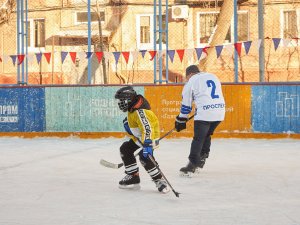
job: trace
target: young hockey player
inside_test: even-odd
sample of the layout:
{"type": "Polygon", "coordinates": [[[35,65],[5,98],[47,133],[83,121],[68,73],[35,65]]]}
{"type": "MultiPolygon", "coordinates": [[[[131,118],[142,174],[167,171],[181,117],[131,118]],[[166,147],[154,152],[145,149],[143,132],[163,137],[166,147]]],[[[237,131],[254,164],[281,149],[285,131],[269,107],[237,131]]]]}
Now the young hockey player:
{"type": "Polygon", "coordinates": [[[152,179],[154,181],[159,192],[167,193],[169,190],[167,183],[163,178],[161,174],[149,157],[150,154],[153,158],[153,149],[158,147],[158,141],[160,134],[159,123],[155,114],[151,111],[149,103],[142,95],[138,95],[131,86],[126,86],[121,88],[116,92],[115,97],[118,101],[118,105],[120,110],[127,113],[127,117],[123,121],[124,127],[126,131],[130,136],[130,140],[123,143],[120,148],[120,154],[125,167],[126,176],[119,182],[119,188],[124,189],[130,188],[139,189],[140,187],[140,182],[139,169],[134,153],[137,149],[142,149],[139,153],[139,160],[152,179]]]}
{"type": "Polygon", "coordinates": [[[186,76],[187,82],[184,87],[182,93],[182,100],[180,112],[175,121],[175,127],[178,132],[186,128],[186,123],[188,119],[188,115],[192,110],[192,102],[195,102],[194,134],[190,149],[189,158],[188,165],[180,169],[181,174],[185,176],[189,176],[199,168],[203,168],[206,160],[209,156],[211,143],[211,136],[216,128],[225,117],[225,104],[219,79],[215,75],[204,72],[200,72],[196,65],[192,65],[186,68],[186,76]]]}

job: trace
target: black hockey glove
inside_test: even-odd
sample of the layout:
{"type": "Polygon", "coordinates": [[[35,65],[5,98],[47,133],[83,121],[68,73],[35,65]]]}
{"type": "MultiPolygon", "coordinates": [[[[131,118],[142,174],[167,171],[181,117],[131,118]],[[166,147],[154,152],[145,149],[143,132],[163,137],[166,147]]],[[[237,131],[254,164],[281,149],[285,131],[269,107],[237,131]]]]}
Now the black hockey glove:
{"type": "Polygon", "coordinates": [[[177,116],[175,122],[175,128],[177,132],[181,132],[179,131],[186,129],[186,123],[188,120],[189,119],[185,118],[177,116]]]}

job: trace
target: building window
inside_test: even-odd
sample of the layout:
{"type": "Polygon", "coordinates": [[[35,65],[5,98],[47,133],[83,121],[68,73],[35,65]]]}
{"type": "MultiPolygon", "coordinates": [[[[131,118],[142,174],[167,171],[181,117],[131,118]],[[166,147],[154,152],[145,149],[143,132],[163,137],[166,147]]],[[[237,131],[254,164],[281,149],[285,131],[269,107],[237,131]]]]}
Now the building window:
{"type": "MultiPolygon", "coordinates": [[[[137,29],[137,48],[142,49],[153,49],[154,45],[153,39],[154,37],[153,28],[154,24],[153,19],[153,15],[137,15],[136,19],[137,29]]],[[[166,19],[165,15],[162,15],[162,30],[165,30],[166,24],[166,19]]],[[[162,31],[162,38],[163,48],[165,48],[166,38],[166,33],[162,31]]],[[[156,30],[159,30],[159,16],[157,16],[156,21],[156,30]]],[[[157,31],[156,39],[156,43],[159,44],[159,34],[157,31]]]]}
{"type": "MultiPolygon", "coordinates": [[[[76,12],[75,24],[89,23],[88,22],[88,12],[76,12]]],[[[98,13],[96,12],[91,12],[91,22],[98,22],[98,13]]],[[[100,16],[101,22],[104,22],[105,20],[105,13],[104,11],[100,11],[100,16]]]]}
{"type": "Polygon", "coordinates": [[[286,10],[282,11],[282,30],[283,32],[282,37],[286,39],[290,39],[299,37],[298,36],[297,16],[297,11],[295,10],[286,10]]]}
{"type": "MultiPolygon", "coordinates": [[[[32,50],[43,48],[45,47],[45,19],[29,19],[27,22],[27,42],[29,51],[32,50]]],[[[25,30],[26,28],[26,23],[25,21],[24,28],[25,30]]]]}
{"type": "MultiPolygon", "coordinates": [[[[215,31],[218,18],[219,14],[219,12],[206,12],[204,13],[199,13],[198,16],[198,28],[199,32],[198,45],[206,45],[211,41],[212,35],[215,31]]],[[[238,41],[245,41],[249,40],[249,21],[248,12],[246,11],[239,11],[238,14],[238,41]]],[[[226,36],[224,43],[233,43],[234,39],[233,36],[234,38],[233,19],[226,36]]]]}

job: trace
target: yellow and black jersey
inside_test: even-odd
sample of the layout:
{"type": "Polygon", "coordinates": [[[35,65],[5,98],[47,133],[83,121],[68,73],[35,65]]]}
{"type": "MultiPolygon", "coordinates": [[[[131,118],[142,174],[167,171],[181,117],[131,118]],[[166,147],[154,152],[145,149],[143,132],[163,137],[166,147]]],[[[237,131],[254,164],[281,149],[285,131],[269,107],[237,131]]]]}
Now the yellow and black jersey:
{"type": "Polygon", "coordinates": [[[140,95],[139,94],[138,99],[132,108],[134,110],[130,110],[127,117],[128,125],[129,129],[130,129],[128,133],[130,134],[132,139],[139,145],[137,138],[138,138],[143,144],[146,139],[151,139],[153,143],[153,145],[155,145],[155,141],[159,139],[160,135],[160,131],[158,118],[150,108],[150,106],[146,99],[142,96],[140,95]]]}

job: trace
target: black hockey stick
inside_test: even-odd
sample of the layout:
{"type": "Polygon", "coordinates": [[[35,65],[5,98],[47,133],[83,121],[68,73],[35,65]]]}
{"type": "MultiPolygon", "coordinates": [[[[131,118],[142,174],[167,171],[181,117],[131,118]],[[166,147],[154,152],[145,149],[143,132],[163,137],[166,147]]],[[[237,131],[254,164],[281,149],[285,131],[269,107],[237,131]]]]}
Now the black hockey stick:
{"type": "Polygon", "coordinates": [[[164,179],[167,183],[177,198],[178,196],[179,198],[179,194],[181,193],[175,191],[174,189],[168,180],[163,173],[159,167],[158,163],[156,162],[152,155],[149,155],[149,157],[152,162],[161,174],[164,179]]]}
{"type": "MultiPolygon", "coordinates": [[[[109,162],[103,159],[101,159],[100,162],[100,164],[104,166],[109,168],[118,169],[122,167],[124,165],[123,162],[121,163],[116,164],[116,163],[109,162]]],[[[169,131],[164,135],[160,138],[159,138],[158,142],[160,141],[169,135],[176,130],[175,129],[174,127],[173,129],[169,131]]],[[[141,149],[140,147],[135,155],[135,157],[137,156],[142,149],[142,146],[141,149]]],[[[188,118],[188,121],[192,119],[194,116],[193,114],[192,116],[188,118]]],[[[139,142],[141,143],[140,140],[139,142]]]]}

